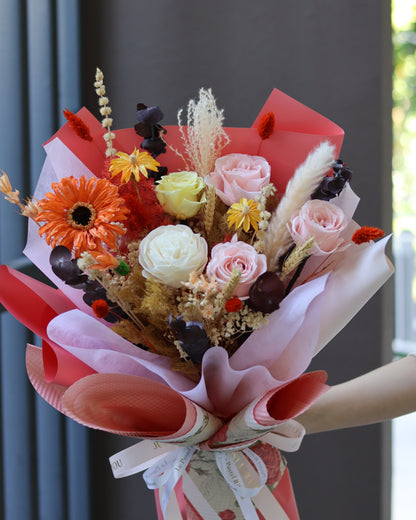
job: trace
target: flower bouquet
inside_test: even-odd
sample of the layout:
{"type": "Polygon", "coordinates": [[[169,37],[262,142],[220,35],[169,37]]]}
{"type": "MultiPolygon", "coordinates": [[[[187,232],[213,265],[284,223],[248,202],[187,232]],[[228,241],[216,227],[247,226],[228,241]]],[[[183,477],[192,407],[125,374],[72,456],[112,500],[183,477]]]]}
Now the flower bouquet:
{"type": "Polygon", "coordinates": [[[178,112],[178,126],[162,126],[162,109],[138,103],[134,128],[115,131],[101,71],[97,70],[95,86],[103,119],[101,123],[84,108],[76,114],[64,111],[68,122],[44,145],[47,156],[33,198],[23,203],[4,172],[0,179],[0,191],[30,219],[25,253],[58,288],[49,287],[6,266],[0,266],[0,302],[43,340],[42,348],[27,345],[27,372],[36,391],[56,409],[84,425],[121,435],[145,439],[109,459],[116,478],[142,471],[149,489],[154,489],[159,519],[297,519],[298,515],[283,452],[298,449],[305,429],[294,419],[327,390],[325,372],[304,373],[313,357],[337,334],[393,272],[384,252],[386,238],[379,229],[356,225],[352,217],[359,200],[350,187],[351,171],[337,158],[344,133],[337,125],[275,89],[251,128],[223,128],[223,117],[210,90],[201,89],[199,99],[189,101],[185,127],[178,112]]]}

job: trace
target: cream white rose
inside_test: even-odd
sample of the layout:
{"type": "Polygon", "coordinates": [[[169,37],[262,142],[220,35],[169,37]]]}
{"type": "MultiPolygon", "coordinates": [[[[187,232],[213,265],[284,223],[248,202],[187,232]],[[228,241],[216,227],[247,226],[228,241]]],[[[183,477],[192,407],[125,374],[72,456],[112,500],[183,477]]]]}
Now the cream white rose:
{"type": "Polygon", "coordinates": [[[163,176],[158,182],[156,189],[157,197],[165,212],[175,217],[180,220],[184,220],[193,217],[198,213],[205,201],[205,198],[201,198],[205,184],[202,178],[198,176],[195,172],[182,171],[180,172],[173,172],[168,175],[163,176]]]}
{"type": "Polygon", "coordinates": [[[182,225],[170,225],[166,226],[160,226],[152,231],[141,241],[139,249],[139,262],[143,268],[143,276],[147,278],[152,277],[166,285],[178,289],[183,281],[187,281],[191,272],[195,270],[198,274],[202,272],[207,262],[208,248],[207,244],[204,238],[192,231],[188,226],[182,225]]]}

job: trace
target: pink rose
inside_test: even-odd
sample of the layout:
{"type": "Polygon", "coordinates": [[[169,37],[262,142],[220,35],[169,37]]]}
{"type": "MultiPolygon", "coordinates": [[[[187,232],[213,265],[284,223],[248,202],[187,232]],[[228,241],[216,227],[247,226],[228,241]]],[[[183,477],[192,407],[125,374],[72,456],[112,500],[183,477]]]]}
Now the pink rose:
{"type": "Polygon", "coordinates": [[[289,230],[293,239],[296,244],[302,244],[313,236],[315,242],[310,254],[321,256],[332,253],[340,247],[345,241],[341,236],[348,224],[347,218],[342,210],[329,202],[320,200],[310,200],[303,205],[300,210],[294,213],[291,219],[289,230]]]}
{"type": "Polygon", "coordinates": [[[215,163],[215,168],[213,172],[205,178],[206,184],[212,185],[215,189],[217,194],[223,202],[229,206],[234,203],[239,202],[241,198],[252,199],[254,200],[256,195],[260,194],[263,188],[270,183],[270,165],[263,157],[234,153],[218,158],[215,163]]]}
{"type": "Polygon", "coordinates": [[[211,259],[207,266],[206,272],[209,277],[214,277],[221,289],[228,281],[234,269],[240,269],[242,274],[239,285],[233,295],[243,299],[248,297],[250,287],[256,280],[259,276],[267,270],[267,263],[266,256],[262,254],[258,254],[253,246],[241,241],[237,241],[236,234],[231,242],[221,243],[214,246],[211,252],[211,259]]]}

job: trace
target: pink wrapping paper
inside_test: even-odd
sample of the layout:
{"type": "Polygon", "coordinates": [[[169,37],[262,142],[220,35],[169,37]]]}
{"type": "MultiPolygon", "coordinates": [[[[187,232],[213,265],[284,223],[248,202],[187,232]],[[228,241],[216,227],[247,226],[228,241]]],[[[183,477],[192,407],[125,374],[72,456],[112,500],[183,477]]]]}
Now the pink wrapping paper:
{"type": "Polygon", "coordinates": [[[0,269],[0,301],[5,307],[10,312],[23,324],[43,339],[44,348],[42,350],[46,381],[61,384],[69,384],[86,375],[93,374],[95,370],[78,359],[58,345],[52,342],[47,335],[46,330],[48,323],[59,314],[74,308],[74,304],[61,292],[9,267],[2,265],[0,269]]]}
{"type": "Polygon", "coordinates": [[[203,445],[205,449],[218,449],[227,445],[238,446],[250,445],[260,435],[274,430],[277,426],[290,420],[299,415],[304,411],[321,395],[329,388],[325,385],[327,373],[320,371],[303,374],[294,380],[279,388],[274,389],[259,397],[244,408],[229,421],[212,437],[203,445]]]}
{"type": "Polygon", "coordinates": [[[64,413],[78,422],[86,426],[125,436],[147,438],[166,441],[172,440],[186,444],[194,444],[211,435],[221,426],[221,421],[165,385],[140,377],[121,374],[95,374],[84,378],[73,384],[65,393],[62,400],[64,413]]]}
{"type": "Polygon", "coordinates": [[[54,383],[46,382],[42,354],[42,349],[32,345],[28,345],[26,352],[26,366],[29,378],[36,392],[49,404],[60,412],[63,413],[62,402],[63,393],[67,390],[67,385],[61,385],[54,383]]]}
{"type": "Polygon", "coordinates": [[[0,265],[0,300],[7,310],[12,314],[25,326],[29,328],[36,334],[45,339],[47,338],[46,332],[46,328],[49,322],[56,316],[69,310],[74,308],[74,305],[63,293],[5,265],[0,265]]]}

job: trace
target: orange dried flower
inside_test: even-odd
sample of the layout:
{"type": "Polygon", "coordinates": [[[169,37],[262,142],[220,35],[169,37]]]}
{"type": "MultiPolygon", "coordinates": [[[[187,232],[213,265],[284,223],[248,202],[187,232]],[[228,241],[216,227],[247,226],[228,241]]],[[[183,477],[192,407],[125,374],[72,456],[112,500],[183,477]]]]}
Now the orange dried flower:
{"type": "Polygon", "coordinates": [[[75,257],[79,257],[82,252],[103,251],[105,246],[111,250],[115,249],[117,236],[123,235],[126,231],[120,222],[126,219],[129,212],[124,204],[124,200],[119,197],[117,187],[111,184],[108,180],[93,178],[88,180],[83,176],[76,180],[73,176],[64,178],[58,183],[52,183],[53,192],[46,193],[44,198],[38,202],[41,211],[36,218],[36,222],[44,222],[39,231],[40,235],[45,235],[46,242],[52,246],[62,245],[74,252],[75,257]]]}
{"type": "Polygon", "coordinates": [[[92,141],[92,138],[89,129],[79,116],[76,115],[67,109],[64,109],[63,113],[69,124],[76,134],[83,139],[88,141],[92,141]]]}
{"type": "Polygon", "coordinates": [[[242,309],[243,304],[241,300],[237,297],[233,297],[226,301],[224,308],[225,307],[226,312],[233,313],[233,312],[237,312],[242,309]]]}
{"type": "Polygon", "coordinates": [[[352,237],[352,241],[356,244],[360,244],[375,240],[384,236],[384,231],[376,227],[363,226],[355,232],[352,237]]]}
{"type": "Polygon", "coordinates": [[[268,139],[272,134],[274,130],[275,122],[275,116],[273,112],[268,112],[262,116],[257,129],[259,135],[262,140],[268,139]]]}
{"type": "Polygon", "coordinates": [[[98,318],[105,318],[108,316],[109,312],[109,306],[105,300],[101,299],[98,299],[93,302],[91,306],[94,313],[98,318]]]}
{"type": "Polygon", "coordinates": [[[117,268],[120,262],[112,255],[106,251],[89,251],[89,255],[93,257],[96,263],[89,266],[88,268],[90,269],[103,271],[109,269],[113,269],[117,268]]]}

